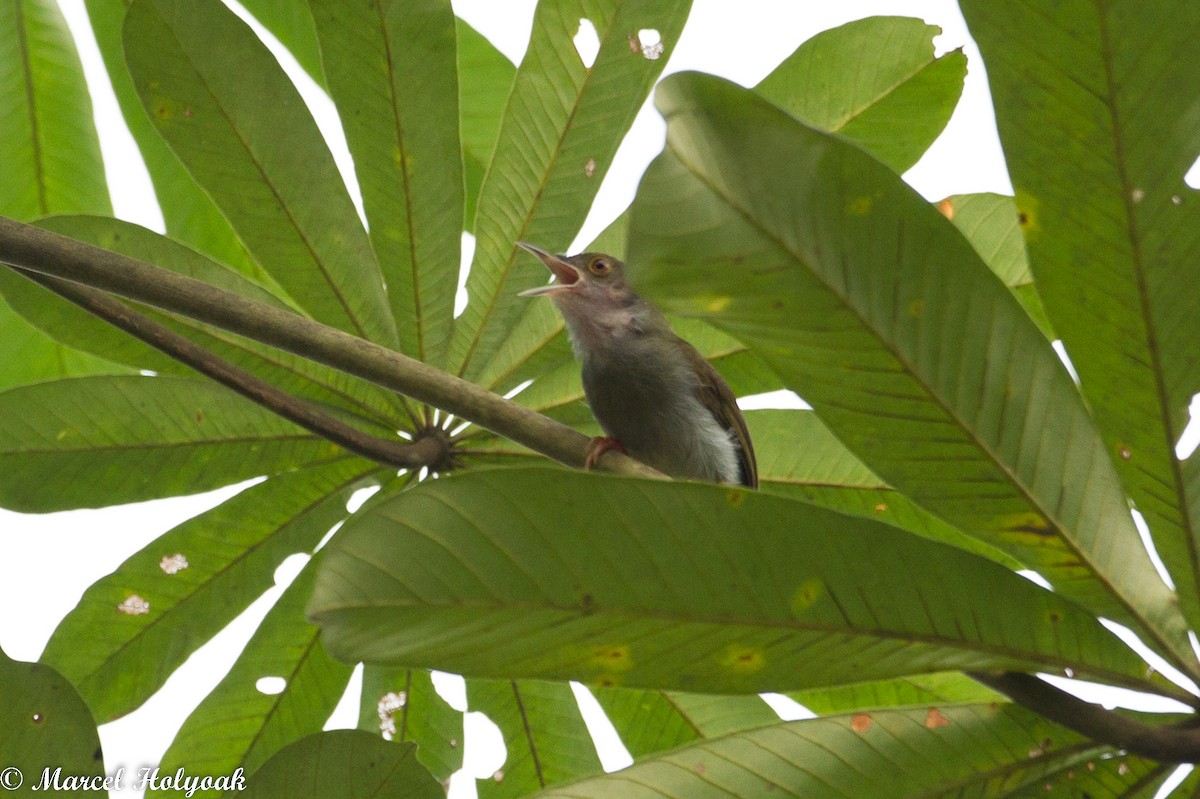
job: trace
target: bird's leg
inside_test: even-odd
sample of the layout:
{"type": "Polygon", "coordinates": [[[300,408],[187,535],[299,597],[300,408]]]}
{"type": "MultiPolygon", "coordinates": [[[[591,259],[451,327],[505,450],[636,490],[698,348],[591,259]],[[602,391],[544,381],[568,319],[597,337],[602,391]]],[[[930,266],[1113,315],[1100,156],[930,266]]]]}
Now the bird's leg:
{"type": "Polygon", "coordinates": [[[593,437],[589,445],[585,459],[584,468],[588,470],[592,469],[595,465],[598,459],[607,451],[614,450],[627,454],[625,447],[616,438],[604,436],[593,437]]]}

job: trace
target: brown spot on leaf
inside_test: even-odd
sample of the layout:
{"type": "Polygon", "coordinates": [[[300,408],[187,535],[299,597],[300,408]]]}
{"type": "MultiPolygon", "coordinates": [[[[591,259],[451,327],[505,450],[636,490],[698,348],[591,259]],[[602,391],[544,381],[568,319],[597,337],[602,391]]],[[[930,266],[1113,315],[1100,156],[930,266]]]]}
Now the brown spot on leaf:
{"type": "Polygon", "coordinates": [[[952,721],[946,717],[936,708],[930,708],[927,713],[925,724],[928,729],[934,729],[949,726],[952,721]]]}
{"type": "Polygon", "coordinates": [[[867,732],[870,728],[872,724],[872,717],[868,714],[864,713],[854,714],[851,720],[851,729],[855,732],[861,734],[867,732]]]}
{"type": "Polygon", "coordinates": [[[955,213],[955,208],[952,198],[947,197],[938,203],[938,210],[948,219],[953,220],[955,213]]]}

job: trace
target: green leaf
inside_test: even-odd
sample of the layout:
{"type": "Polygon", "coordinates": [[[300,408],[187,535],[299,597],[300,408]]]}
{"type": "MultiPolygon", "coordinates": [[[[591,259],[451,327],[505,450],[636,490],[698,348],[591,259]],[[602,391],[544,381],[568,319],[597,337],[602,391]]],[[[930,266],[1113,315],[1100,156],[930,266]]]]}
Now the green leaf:
{"type": "MultiPolygon", "coordinates": [[[[0,738],[0,762],[3,766],[3,788],[18,796],[14,789],[22,783],[30,790],[39,783],[44,772],[48,772],[52,781],[57,770],[63,778],[103,779],[104,764],[96,723],[87,706],[69,682],[55,670],[42,664],[13,661],[0,649],[0,728],[5,732],[0,738]],[[17,769],[20,783],[13,784],[12,769],[17,769]]],[[[83,791],[70,796],[85,796],[83,791]]]]}
{"type": "Polygon", "coordinates": [[[463,765],[464,741],[464,716],[441,699],[436,691],[429,670],[393,669],[368,665],[363,668],[362,698],[358,728],[370,732],[387,740],[417,743],[417,759],[443,784],[463,765]]]}
{"type": "MultiPolygon", "coordinates": [[[[318,629],[303,620],[303,611],[316,570],[314,561],[310,561],[271,609],[227,675],[189,716],[163,756],[161,771],[173,774],[179,767],[192,774],[228,775],[243,767],[251,775],[281,749],[322,728],[341,697],[352,672],[352,666],[333,659],[322,646],[318,629]],[[264,693],[256,685],[264,677],[280,677],[287,682],[282,691],[272,694],[264,693]]],[[[173,797],[173,790],[149,790],[146,797],[173,797]]],[[[253,775],[246,782],[253,790],[263,790],[253,775]]],[[[193,795],[206,798],[219,795],[217,791],[200,791],[193,795]]]]}
{"type": "Polygon", "coordinates": [[[369,223],[371,241],[380,264],[399,333],[400,350],[425,362],[441,362],[448,342],[458,276],[463,212],[463,164],[458,132],[459,117],[454,15],[448,0],[308,0],[315,19],[332,96],[341,112],[369,223]]]}
{"type": "Polygon", "coordinates": [[[4,152],[4,168],[0,175],[0,214],[24,221],[52,213],[112,213],[90,98],[73,40],[57,4],[48,0],[14,0],[0,6],[0,152],[4,152]]]}
{"type": "Polygon", "coordinates": [[[143,107],[126,65],[122,35],[124,17],[130,0],[84,0],[90,22],[123,117],[140,151],[154,187],[156,198],[169,235],[258,280],[270,279],[249,254],[226,219],[159,134],[143,107]]]}
{"type": "Polygon", "coordinates": [[[293,85],[258,38],[223,5],[212,0],[135,0],[125,18],[124,33],[126,57],[143,104],[159,131],[220,208],[254,256],[299,305],[318,320],[389,346],[397,341],[380,272],[369,241],[321,135],[293,85]]]}
{"type": "Polygon", "coordinates": [[[556,785],[581,776],[602,772],[596,749],[571,688],[566,682],[490,680],[467,680],[468,705],[470,710],[482,712],[498,726],[504,738],[507,757],[497,778],[476,783],[480,799],[497,799],[526,796],[547,786],[556,785]]]}
{"type": "Polygon", "coordinates": [[[878,682],[856,683],[798,692],[790,692],[788,696],[818,715],[822,715],[867,709],[955,704],[970,702],[989,702],[1008,701],[1004,697],[958,672],[922,675],[878,682]]]}
{"type": "Polygon", "coordinates": [[[101,376],[60,380],[0,391],[0,504],[15,511],[38,512],[84,507],[98,507],[202,491],[340,456],[340,449],[210,381],[173,377],[101,376]]]}
{"type": "Polygon", "coordinates": [[[1183,178],[1200,150],[1200,59],[1195,58],[1194,41],[1200,26],[1200,7],[1193,3],[1071,2],[1025,1],[999,15],[992,3],[964,2],[963,11],[987,61],[1001,135],[1021,214],[1030,263],[1052,324],[1061,335],[1108,449],[1134,502],[1147,521],[1157,549],[1178,588],[1181,606],[1194,627],[1200,626],[1200,507],[1190,500],[1174,449],[1188,420],[1187,406],[1200,387],[1200,362],[1194,357],[1200,322],[1195,311],[1200,270],[1200,202],[1183,178]]]}
{"type": "Polygon", "coordinates": [[[915,164],[946,126],[962,92],[967,64],[961,49],[935,58],[932,40],[942,30],[919,19],[900,17],[874,17],[857,20],[811,37],[754,88],[756,92],[807,124],[841,134],[859,144],[900,174],[915,164]]]}
{"type": "Polygon", "coordinates": [[[945,670],[1071,669],[1125,684],[1146,684],[1146,665],[1078,606],[985,559],[875,523],[775,497],[725,487],[627,479],[544,468],[480,470],[420,485],[356,515],[331,545],[308,612],[325,630],[325,642],[339,657],[376,663],[435,668],[480,677],[574,679],[594,684],[722,693],[787,690],[945,670]]]}
{"type": "Polygon", "coordinates": [[[1061,593],[1110,618],[1132,625],[1185,671],[1196,662],[1174,597],[1159,577],[1140,540],[1111,460],[1070,377],[1039,331],[952,224],[881,164],[851,144],[795,121],[750,92],[718,78],[685,72],[661,83],[656,100],[668,121],[668,151],[649,167],[635,200],[630,277],[639,289],[674,311],[710,320],[760,353],[788,385],[806,399],[847,447],[884,480],[928,510],[1030,565],[1061,593]]]}
{"type": "Polygon", "coordinates": [[[464,171],[466,184],[466,200],[464,229],[473,230],[477,200],[487,166],[491,160],[508,96],[516,74],[516,67],[485,37],[459,18],[457,24],[457,55],[459,79],[459,99],[464,171]]]}
{"type": "Polygon", "coordinates": [[[295,797],[319,796],[325,799],[442,799],[445,795],[442,787],[416,760],[416,747],[411,744],[393,744],[356,730],[333,730],[308,736],[282,750],[246,781],[244,790],[223,794],[231,799],[275,799],[286,796],[295,797]]]}
{"type": "Polygon", "coordinates": [[[354,458],[274,476],[168,531],[88,588],[76,608],[58,624],[41,658],[73,681],[97,717],[108,722],[142,705],[196,649],[216,634],[273,584],[275,571],[288,555],[312,551],[329,529],[346,515],[345,503],[351,490],[361,485],[369,468],[354,458]],[[142,614],[119,613],[133,595],[149,605],[142,614]]]}
{"type": "Polygon", "coordinates": [[[538,6],[526,55],[518,70],[479,199],[474,228],[477,244],[467,284],[470,301],[455,323],[448,359],[449,371],[475,376],[487,370],[487,363],[511,332],[512,326],[526,310],[527,300],[516,296],[516,292],[545,282],[545,268],[531,258],[518,257],[514,243],[524,238],[551,249],[564,248],[578,231],[618,147],[677,41],[691,0],[596,0],[547,0],[538,6]],[[585,66],[572,41],[583,19],[589,19],[599,36],[600,49],[591,68],[585,66]],[[665,50],[657,60],[644,57],[640,48],[631,48],[629,39],[642,29],[657,29],[665,50]]]}
{"type": "MultiPolygon", "coordinates": [[[[984,704],[914,710],[895,710],[777,724],[695,743],[639,762],[619,772],[582,780],[537,794],[538,798],[569,797],[576,799],[622,796],[631,799],[672,796],[694,799],[763,796],[845,799],[852,797],[890,797],[1010,796],[1012,791],[1029,786],[1042,787],[1047,774],[1066,773],[1063,763],[1085,770],[1087,761],[1108,752],[1073,733],[1011,705],[984,704]]],[[[1131,784],[1136,776],[1124,777],[1131,784]]]]}

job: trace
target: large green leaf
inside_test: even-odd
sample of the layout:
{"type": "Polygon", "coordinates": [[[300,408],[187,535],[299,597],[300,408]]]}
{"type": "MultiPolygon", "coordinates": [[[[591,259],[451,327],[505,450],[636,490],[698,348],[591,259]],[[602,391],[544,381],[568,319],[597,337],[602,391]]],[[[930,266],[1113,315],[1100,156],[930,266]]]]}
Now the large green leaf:
{"type": "Polygon", "coordinates": [[[1057,591],[1102,614],[1132,625],[1182,668],[1194,671],[1195,658],[1174,596],[1159,577],[1139,538],[1116,472],[1074,384],[1041,333],[954,226],[888,169],[857,148],[788,117],[750,92],[721,79],[692,73],[672,76],[661,84],[656,99],[668,121],[668,150],[647,170],[634,205],[630,277],[641,289],[675,311],[708,319],[752,347],[815,409],[845,445],[887,482],[938,516],[1010,553],[1048,578],[1057,591]]]}
{"type": "Polygon", "coordinates": [[[1194,309],[1200,297],[1200,202],[1182,179],[1200,151],[1200,67],[1194,45],[1200,30],[1200,5],[1193,3],[1077,0],[1066,3],[1025,0],[998,13],[994,3],[965,1],[962,9],[985,56],[1003,144],[1019,206],[1032,269],[1054,327],[1061,334],[1110,453],[1136,505],[1147,520],[1156,545],[1179,590],[1180,601],[1193,626],[1200,626],[1200,508],[1190,500],[1174,449],[1188,420],[1187,405],[1200,387],[1200,361],[1195,356],[1200,320],[1194,309]]]}
{"type": "MultiPolygon", "coordinates": [[[[639,762],[619,772],[583,780],[539,793],[538,797],[650,799],[667,796],[694,799],[771,796],[823,799],[963,797],[1008,796],[1023,788],[1059,783],[1064,792],[1071,789],[1067,771],[1084,771],[1110,752],[1023,709],[1001,704],[982,704],[913,710],[894,710],[792,722],[746,731],[696,743],[639,762]]],[[[1112,774],[1131,787],[1153,765],[1143,761],[1137,768],[1112,766],[1112,774]]]]}
{"type": "Polygon", "coordinates": [[[369,241],[323,139],[293,85],[259,39],[222,4],[213,0],[135,0],[125,17],[124,36],[126,57],[143,103],[156,127],[219,207],[257,260],[297,303],[318,320],[384,344],[395,345],[397,338],[380,272],[369,241]]]}
{"type": "Polygon", "coordinates": [[[309,608],[333,653],[350,660],[441,669],[481,677],[575,679],[595,684],[725,693],[788,690],[944,670],[1071,669],[1106,680],[1148,686],[1146,665],[1079,607],[986,559],[873,522],[796,502],[726,487],[619,478],[544,468],[480,470],[424,484],[356,514],[331,545],[309,608]]]}
{"type": "Polygon", "coordinates": [[[108,722],[134,709],[147,699],[191,653],[225,626],[274,583],[275,569],[291,554],[311,551],[331,527],[346,515],[345,503],[350,491],[364,480],[368,466],[356,459],[344,459],[333,463],[275,476],[168,531],[87,589],[77,606],[59,624],[40,658],[72,680],[98,718],[108,722]],[[117,613],[134,595],[146,603],[143,614],[117,613]]]}
{"type": "Polygon", "coordinates": [[[854,21],[811,37],[754,88],[756,92],[811,126],[842,134],[857,142],[897,172],[904,172],[916,162],[946,126],[961,94],[966,71],[966,58],[960,50],[935,58],[932,38],[942,30],[919,19],[900,17],[875,17],[854,21]]]}
{"type": "Polygon", "coordinates": [[[402,351],[427,362],[441,362],[448,342],[458,276],[464,199],[463,162],[458,133],[459,117],[454,15],[448,0],[310,0],[332,96],[340,108],[370,227],[370,236],[386,283],[402,351]]]}
{"type": "Polygon", "coordinates": [[[429,670],[393,669],[368,665],[364,667],[358,728],[391,741],[414,743],[418,745],[417,758],[439,781],[446,781],[462,767],[464,748],[464,716],[445,702],[437,693],[429,670]]]}
{"type": "MultiPolygon", "coordinates": [[[[353,667],[330,657],[322,646],[318,628],[303,621],[303,612],[316,570],[314,561],[310,561],[277,601],[227,675],[189,717],[163,756],[161,769],[165,773],[174,773],[179,767],[192,774],[229,775],[240,767],[250,774],[280,750],[307,735],[321,731],[344,691],[353,667]],[[263,677],[283,678],[285,685],[278,693],[266,693],[257,686],[263,677]]],[[[174,790],[149,790],[146,797],[174,797],[174,790]]],[[[206,799],[220,795],[219,791],[200,791],[193,795],[206,799]]]]}
{"type": "Polygon", "coordinates": [[[60,380],[0,391],[0,504],[16,511],[41,512],[82,507],[96,507],[199,492],[343,455],[340,448],[255,405],[223,387],[205,380],[167,377],[99,376],[60,380]]]}
{"type": "Polygon", "coordinates": [[[472,375],[481,373],[529,303],[515,293],[545,282],[545,268],[533,259],[519,256],[514,243],[524,238],[552,249],[565,247],[576,234],[621,141],[675,45],[690,7],[690,0],[546,0],[538,5],[527,53],[518,70],[478,202],[474,228],[477,242],[467,286],[471,300],[455,324],[448,359],[449,370],[472,375]],[[572,40],[584,18],[590,21],[598,35],[601,47],[590,69],[583,63],[572,40]],[[663,46],[662,57],[651,59],[629,43],[641,29],[658,30],[663,46]]]}
{"type": "MultiPolygon", "coordinates": [[[[24,796],[40,782],[44,772],[54,775],[56,769],[66,778],[99,779],[104,776],[104,764],[96,723],[87,706],[68,680],[47,665],[14,661],[0,649],[0,755],[0,787],[11,795],[24,796]],[[15,792],[24,783],[25,792],[15,792]]],[[[68,795],[86,795],[82,791],[68,795]]]]}
{"type": "Polygon", "coordinates": [[[389,743],[357,730],[334,730],[307,736],[283,749],[244,782],[244,789],[226,794],[231,799],[270,799],[318,796],[324,799],[442,799],[445,790],[418,762],[416,746],[389,743]]]}
{"type": "Polygon", "coordinates": [[[503,736],[507,757],[501,769],[492,780],[477,783],[480,799],[500,799],[526,796],[547,786],[556,785],[581,776],[601,772],[600,760],[571,687],[566,682],[551,682],[472,679],[467,682],[469,710],[482,712],[498,726],[503,736]]]}

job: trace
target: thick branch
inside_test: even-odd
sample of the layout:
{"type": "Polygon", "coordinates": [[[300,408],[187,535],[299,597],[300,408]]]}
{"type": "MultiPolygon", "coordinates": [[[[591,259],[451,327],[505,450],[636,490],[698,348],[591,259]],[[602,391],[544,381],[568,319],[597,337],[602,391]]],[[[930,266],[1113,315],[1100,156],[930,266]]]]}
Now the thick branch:
{"type": "Polygon", "coordinates": [[[18,272],[49,290],[256,403],[310,431],[339,445],[350,451],[381,463],[399,468],[417,468],[433,465],[446,457],[447,442],[441,437],[427,436],[410,443],[371,436],[324,413],[311,404],[294,397],[212,353],[183,336],[148,318],[101,291],[27,270],[16,268],[18,272]]]}
{"type": "Polygon", "coordinates": [[[1194,718],[1177,725],[1148,725],[1082,700],[1033,675],[1014,672],[1000,673],[970,673],[972,678],[1007,696],[1015,702],[1049,719],[1100,743],[1108,744],[1136,755],[1167,763],[1200,763],[1200,720],[1194,718]]]}
{"type": "MultiPolygon", "coordinates": [[[[189,317],[324,364],[441,409],[512,440],[568,466],[583,467],[589,443],[588,437],[554,420],[513,403],[481,387],[379,345],[294,314],[129,257],[0,216],[0,263],[90,286],[189,317]]],[[[602,456],[597,465],[607,471],[662,477],[659,473],[622,454],[609,451],[602,456]]]]}

